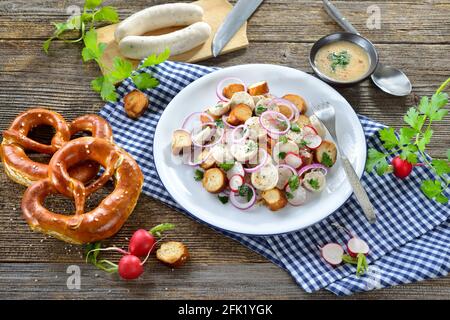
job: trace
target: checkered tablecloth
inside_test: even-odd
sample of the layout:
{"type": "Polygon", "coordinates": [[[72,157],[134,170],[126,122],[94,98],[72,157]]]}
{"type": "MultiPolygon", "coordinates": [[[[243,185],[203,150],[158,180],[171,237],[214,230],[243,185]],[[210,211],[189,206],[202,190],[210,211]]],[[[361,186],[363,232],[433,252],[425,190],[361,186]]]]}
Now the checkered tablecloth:
{"type": "MultiPolygon", "coordinates": [[[[215,229],[221,233],[232,238],[260,254],[287,271],[304,290],[311,292],[325,288],[339,295],[347,295],[360,291],[364,291],[446,275],[450,267],[450,206],[439,204],[426,198],[419,190],[420,181],[433,176],[425,167],[416,167],[413,174],[405,180],[400,180],[391,175],[381,177],[371,174],[364,174],[362,181],[378,213],[378,221],[373,226],[367,222],[354,196],[327,218],[308,228],[287,234],[270,236],[248,236],[215,229]],[[366,275],[357,278],[354,265],[344,265],[334,268],[324,262],[317,247],[330,242],[345,243],[348,238],[346,234],[332,226],[333,222],[343,225],[369,243],[371,251],[368,257],[370,268],[366,275]]],[[[123,95],[136,88],[128,78],[118,87],[120,98],[117,103],[107,103],[99,113],[112,125],[116,143],[132,154],[139,164],[145,177],[143,193],[158,200],[195,219],[192,215],[177,204],[164,187],[157,174],[153,157],[153,142],[156,125],[164,109],[176,94],[191,82],[217,69],[215,68],[168,61],[158,66],[142,70],[142,72],[151,72],[161,82],[157,88],[146,91],[151,102],[149,110],[137,121],[127,117],[123,108],[123,95]]],[[[360,115],[360,118],[369,147],[383,148],[376,132],[384,126],[360,115]]]]}

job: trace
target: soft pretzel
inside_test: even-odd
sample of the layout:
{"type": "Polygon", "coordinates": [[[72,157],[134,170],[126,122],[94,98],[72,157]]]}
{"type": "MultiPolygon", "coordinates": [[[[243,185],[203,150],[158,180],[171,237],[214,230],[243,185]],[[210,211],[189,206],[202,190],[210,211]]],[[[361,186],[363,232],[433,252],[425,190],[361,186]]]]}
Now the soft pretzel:
{"type": "Polygon", "coordinates": [[[26,190],[22,200],[22,207],[24,218],[33,230],[40,231],[65,241],[77,244],[89,243],[107,238],[115,234],[121,227],[131,213],[135,206],[143,184],[143,175],[137,163],[129,154],[106,139],[87,137],[81,137],[68,142],[54,154],[49,164],[48,177],[33,184],[26,190]],[[88,160],[94,161],[103,166],[105,170],[101,177],[87,186],[69,174],[68,168],[80,162],[88,160]],[[61,193],[74,199],[76,210],[74,215],[70,216],[49,211],[43,206],[46,196],[57,193],[61,193]],[[85,213],[84,209],[86,197],[99,188],[112,176],[115,178],[115,190],[109,195],[93,210],[85,213]]]}
{"type": "MultiPolygon", "coordinates": [[[[107,121],[96,115],[85,115],[74,120],[71,124],[67,124],[63,117],[58,113],[42,108],[35,108],[26,111],[18,116],[7,130],[3,132],[3,140],[1,144],[1,156],[6,172],[10,178],[18,183],[28,186],[35,181],[47,178],[48,169],[48,165],[31,160],[26,154],[26,150],[29,150],[50,155],[54,154],[57,150],[70,140],[72,136],[81,131],[87,131],[91,132],[93,136],[108,139],[112,139],[112,131],[107,121]],[[40,125],[47,125],[52,126],[55,130],[55,134],[52,139],[50,145],[46,145],[33,140],[27,137],[30,131],[35,127],[40,125]]],[[[80,163],[70,168],[70,175],[81,181],[89,181],[98,174],[99,167],[96,163],[90,162],[85,163],[80,163]]]]}

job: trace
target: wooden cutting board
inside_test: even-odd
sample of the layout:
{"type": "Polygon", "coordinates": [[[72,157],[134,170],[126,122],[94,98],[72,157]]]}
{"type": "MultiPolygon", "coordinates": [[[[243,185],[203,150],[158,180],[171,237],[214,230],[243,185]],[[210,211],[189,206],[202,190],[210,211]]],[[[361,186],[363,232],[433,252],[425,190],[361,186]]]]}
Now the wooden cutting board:
{"type": "MultiPolygon", "coordinates": [[[[170,60],[175,61],[189,62],[193,63],[213,57],[212,53],[211,46],[214,35],[225,18],[232,8],[232,5],[226,0],[200,0],[192,3],[194,3],[200,6],[204,9],[204,21],[208,23],[212,29],[211,37],[203,44],[185,53],[170,57],[170,60]]],[[[101,59],[102,64],[107,68],[111,66],[114,57],[118,56],[124,58],[120,52],[117,44],[114,39],[114,32],[117,24],[113,24],[97,29],[98,37],[98,42],[102,42],[108,44],[101,59]]],[[[247,24],[245,23],[222,51],[222,54],[237,50],[248,46],[248,41],[246,33],[247,24]]],[[[181,27],[171,27],[153,31],[145,35],[158,35],[174,31],[181,27]]],[[[128,59],[136,67],[140,60],[128,59]]]]}

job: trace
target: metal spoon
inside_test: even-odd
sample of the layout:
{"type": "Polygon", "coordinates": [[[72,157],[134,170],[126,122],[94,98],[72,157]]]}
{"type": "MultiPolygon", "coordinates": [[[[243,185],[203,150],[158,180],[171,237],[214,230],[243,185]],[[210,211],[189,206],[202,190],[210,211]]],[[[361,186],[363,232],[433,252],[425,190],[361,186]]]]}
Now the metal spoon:
{"type": "MultiPolygon", "coordinates": [[[[412,89],[411,83],[407,76],[403,72],[396,68],[378,63],[377,68],[371,76],[372,81],[383,91],[389,94],[397,96],[405,96],[411,93],[412,89]]],[[[327,12],[345,31],[360,35],[358,31],[353,26],[329,0],[323,0],[324,7],[327,12]]]]}

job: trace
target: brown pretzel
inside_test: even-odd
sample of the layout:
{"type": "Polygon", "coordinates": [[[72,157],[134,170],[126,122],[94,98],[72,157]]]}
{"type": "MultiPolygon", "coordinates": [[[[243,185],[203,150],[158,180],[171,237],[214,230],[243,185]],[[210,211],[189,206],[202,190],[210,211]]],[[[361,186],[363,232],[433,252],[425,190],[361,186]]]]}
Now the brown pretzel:
{"type": "Polygon", "coordinates": [[[54,154],[49,164],[49,177],[39,181],[27,188],[22,200],[22,207],[24,218],[32,229],[51,235],[68,242],[79,244],[102,240],[115,234],[121,227],[131,213],[135,206],[143,184],[143,175],[136,161],[126,152],[105,139],[89,137],[82,137],[68,142],[54,154]],[[82,182],[70,176],[68,168],[84,160],[96,161],[106,169],[101,177],[88,186],[84,186],[82,182]],[[74,215],[69,216],[52,212],[44,208],[43,204],[47,195],[61,193],[74,199],[76,210],[74,215]],[[103,200],[94,210],[84,213],[85,199],[93,192],[102,186],[112,175],[115,179],[115,190],[103,200]]]}
{"type": "MultiPolygon", "coordinates": [[[[26,186],[38,180],[45,179],[48,174],[48,165],[33,161],[27,156],[25,151],[28,150],[51,155],[55,153],[59,148],[70,140],[72,136],[81,131],[87,131],[91,132],[93,136],[108,139],[112,139],[112,131],[108,123],[102,118],[96,115],[85,115],[74,120],[71,124],[67,124],[63,117],[58,113],[48,110],[40,108],[33,108],[21,114],[14,120],[9,129],[3,132],[3,140],[1,144],[1,156],[6,172],[11,179],[26,186]],[[35,127],[40,125],[47,125],[52,126],[55,130],[55,134],[52,139],[50,145],[46,145],[33,140],[27,137],[30,131],[35,127]]],[[[79,163],[70,169],[70,175],[81,181],[89,181],[98,174],[99,166],[95,163],[90,162],[86,163],[79,163]]]]}

